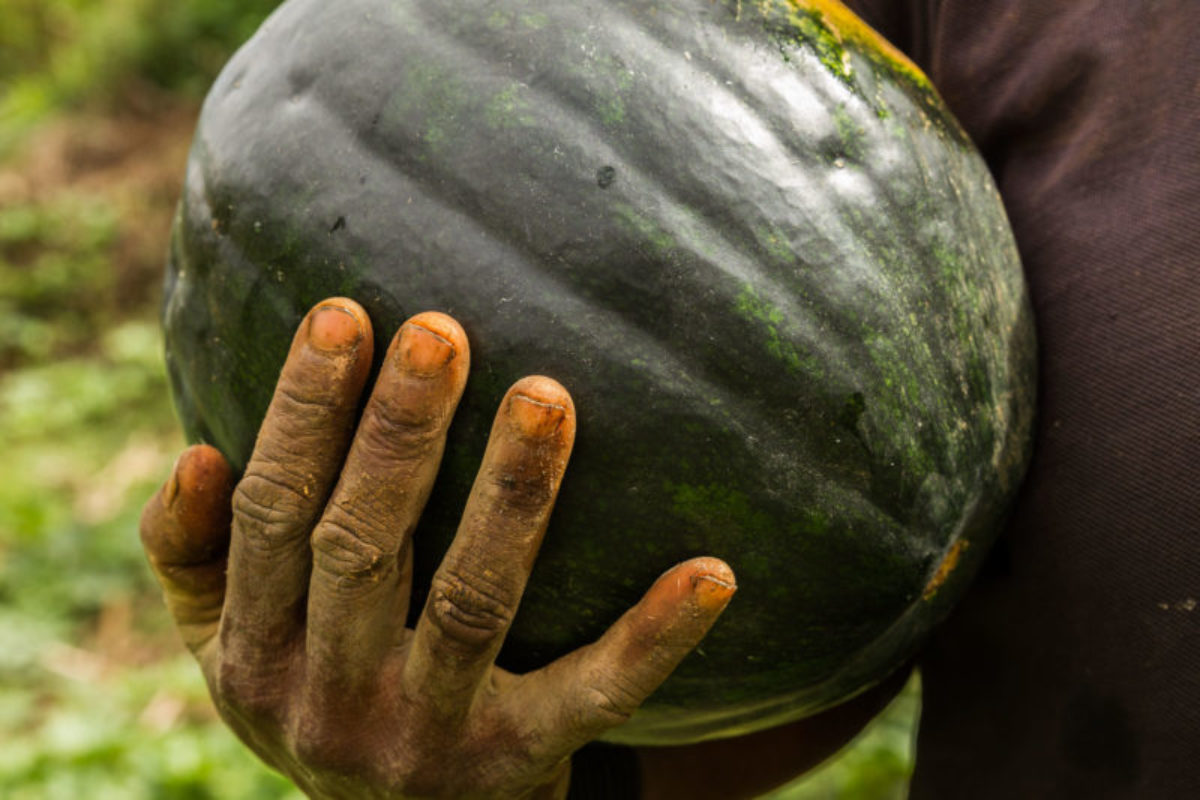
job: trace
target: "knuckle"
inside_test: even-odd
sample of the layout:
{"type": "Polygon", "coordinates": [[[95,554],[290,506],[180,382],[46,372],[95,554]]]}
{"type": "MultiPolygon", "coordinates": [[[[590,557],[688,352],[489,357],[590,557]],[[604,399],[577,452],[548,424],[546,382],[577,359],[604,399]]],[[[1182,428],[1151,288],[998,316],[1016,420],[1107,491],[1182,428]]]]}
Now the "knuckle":
{"type": "Polygon", "coordinates": [[[651,643],[655,651],[657,665],[663,666],[676,664],[684,658],[696,648],[700,641],[700,631],[696,630],[694,619],[689,619],[687,625],[679,626],[682,630],[671,630],[656,638],[651,643]]]}
{"type": "Polygon", "coordinates": [[[482,590],[478,584],[456,575],[439,574],[433,579],[428,604],[428,614],[432,623],[441,633],[447,642],[469,652],[485,649],[492,642],[506,631],[510,622],[515,604],[498,597],[499,592],[482,590]]]}
{"type": "Polygon", "coordinates": [[[306,494],[312,494],[312,489],[303,484],[299,490],[285,482],[272,478],[260,472],[247,474],[238,484],[233,493],[232,510],[240,529],[250,543],[268,553],[279,544],[278,533],[306,520],[296,518],[308,516],[305,506],[310,504],[306,494]]]}
{"type": "Polygon", "coordinates": [[[350,524],[345,524],[327,514],[312,535],[312,547],[314,555],[314,566],[339,579],[349,579],[357,581],[377,582],[395,570],[397,562],[396,554],[388,552],[365,539],[354,531],[350,524]]]}
{"type": "Polygon", "coordinates": [[[629,719],[641,704],[643,695],[633,683],[619,676],[609,675],[595,678],[582,690],[587,715],[606,726],[619,724],[629,719]]]}
{"type": "MultiPolygon", "coordinates": [[[[357,405],[357,393],[348,391],[337,376],[315,376],[307,381],[297,380],[295,376],[288,377],[286,373],[278,385],[256,442],[250,468],[260,467],[264,472],[299,478],[307,471],[320,468],[329,457],[340,449],[340,444],[351,432],[355,423],[354,412],[357,405]]],[[[297,482],[297,488],[303,488],[303,483],[297,482]]]]}
{"type": "Polygon", "coordinates": [[[368,432],[378,443],[383,452],[394,452],[397,441],[403,443],[408,450],[433,447],[440,437],[446,419],[441,407],[422,400],[407,401],[403,398],[384,396],[369,404],[364,413],[363,430],[368,432]]]}
{"type": "Polygon", "coordinates": [[[438,452],[444,432],[440,419],[421,418],[418,412],[411,409],[405,410],[394,405],[371,403],[365,412],[354,443],[360,457],[370,470],[378,472],[401,473],[411,472],[421,463],[438,452]]]}
{"type": "Polygon", "coordinates": [[[345,401],[344,394],[331,375],[311,375],[300,381],[286,373],[277,386],[271,412],[288,419],[301,419],[319,423],[328,419],[345,401]]]}

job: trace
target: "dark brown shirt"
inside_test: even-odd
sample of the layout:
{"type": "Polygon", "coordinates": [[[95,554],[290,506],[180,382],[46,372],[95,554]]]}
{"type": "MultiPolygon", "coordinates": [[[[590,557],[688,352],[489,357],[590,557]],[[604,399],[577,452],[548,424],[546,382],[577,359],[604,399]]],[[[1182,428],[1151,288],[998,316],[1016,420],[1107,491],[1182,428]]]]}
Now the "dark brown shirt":
{"type": "Polygon", "coordinates": [[[1193,0],[853,0],[848,4],[923,67],[985,154],[1004,196],[1027,271],[1037,317],[1041,361],[1038,439],[1034,461],[1011,525],[971,593],[925,653],[921,663],[927,686],[912,800],[1013,798],[1200,798],[1200,43],[1200,2],[1193,0]]]}

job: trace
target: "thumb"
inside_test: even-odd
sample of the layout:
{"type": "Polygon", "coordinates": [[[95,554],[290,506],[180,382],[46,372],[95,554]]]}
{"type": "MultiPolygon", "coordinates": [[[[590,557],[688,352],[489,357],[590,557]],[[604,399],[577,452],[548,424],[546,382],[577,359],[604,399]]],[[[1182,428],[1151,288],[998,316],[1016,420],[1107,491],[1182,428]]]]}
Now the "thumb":
{"type": "Polygon", "coordinates": [[[225,595],[225,563],[229,539],[233,480],[231,468],[219,451],[209,445],[196,445],[185,450],[176,463],[169,479],[144,507],[140,527],[141,540],[152,569],[164,591],[165,601],[186,645],[195,653],[215,635],[225,595]]]}

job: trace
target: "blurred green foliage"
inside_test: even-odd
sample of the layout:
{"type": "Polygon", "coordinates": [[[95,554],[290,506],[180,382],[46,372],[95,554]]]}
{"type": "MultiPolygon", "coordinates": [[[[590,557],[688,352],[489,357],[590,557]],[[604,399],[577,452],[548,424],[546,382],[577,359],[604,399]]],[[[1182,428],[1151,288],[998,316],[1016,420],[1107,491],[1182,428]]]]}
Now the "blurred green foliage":
{"type": "Polygon", "coordinates": [[[128,93],[151,89],[200,96],[233,50],[253,32],[279,0],[0,0],[0,154],[7,152],[41,120],[65,109],[108,108],[122,101],[128,93]]]}
{"type": "MultiPolygon", "coordinates": [[[[0,443],[0,703],[0,796],[6,800],[255,798],[296,800],[302,796],[285,780],[258,763],[215,716],[198,670],[178,643],[142,555],[136,531],[140,507],[165,476],[183,443],[169,405],[157,320],[159,266],[184,147],[142,151],[146,125],[168,137],[185,135],[177,109],[193,109],[228,55],[274,7],[276,0],[0,0],[0,443]],[[49,151],[50,167],[27,156],[39,147],[49,151]],[[104,144],[95,121],[115,118],[104,144]],[[137,131],[123,127],[131,115],[139,121],[137,131]]],[[[844,754],[771,796],[773,800],[898,800],[906,794],[920,690],[915,681],[844,754]]]]}
{"type": "Polygon", "coordinates": [[[164,476],[181,444],[166,394],[158,330],[152,318],[124,321],[104,333],[97,354],[14,370],[0,378],[0,439],[7,444],[0,468],[0,742],[0,797],[45,800],[52,798],[300,798],[285,780],[263,768],[211,713],[203,681],[190,657],[178,646],[140,550],[136,529],[140,505],[164,476]]]}
{"type": "Polygon", "coordinates": [[[902,800],[906,799],[914,760],[916,724],[919,716],[921,691],[919,677],[914,675],[901,693],[854,741],[826,763],[769,795],[762,800],[902,800]]]}
{"type": "MultiPolygon", "coordinates": [[[[133,141],[115,147],[96,144],[96,120],[130,114],[153,121],[163,108],[193,107],[230,53],[276,4],[259,0],[0,0],[0,798],[291,798],[302,796],[282,778],[260,765],[214,715],[199,671],[177,641],[143,558],[136,531],[141,504],[164,478],[183,443],[170,407],[157,324],[158,260],[174,198],[149,182],[133,141]],[[76,149],[58,155],[50,142],[49,164],[27,158],[58,131],[58,139],[76,149]]],[[[182,163],[156,165],[159,174],[182,174],[182,163]]],[[[110,139],[120,144],[125,131],[118,122],[110,139]]]]}
{"type": "Polygon", "coordinates": [[[110,246],[116,238],[118,223],[114,209],[101,198],[67,194],[48,205],[29,203],[0,209],[0,364],[28,363],[46,359],[52,354],[79,347],[108,321],[100,318],[109,312],[115,300],[116,272],[110,268],[110,246]]]}
{"type": "Polygon", "coordinates": [[[203,686],[194,679],[195,668],[189,657],[178,657],[124,672],[99,687],[63,677],[51,685],[57,703],[52,712],[42,715],[33,708],[39,697],[19,690],[0,689],[0,727],[12,728],[31,718],[39,718],[30,734],[9,742],[0,751],[0,784],[7,800],[148,800],[166,798],[182,800],[223,800],[237,798],[302,800],[303,795],[283,779],[259,766],[244,748],[216,722],[163,725],[181,704],[203,702],[203,686]]]}

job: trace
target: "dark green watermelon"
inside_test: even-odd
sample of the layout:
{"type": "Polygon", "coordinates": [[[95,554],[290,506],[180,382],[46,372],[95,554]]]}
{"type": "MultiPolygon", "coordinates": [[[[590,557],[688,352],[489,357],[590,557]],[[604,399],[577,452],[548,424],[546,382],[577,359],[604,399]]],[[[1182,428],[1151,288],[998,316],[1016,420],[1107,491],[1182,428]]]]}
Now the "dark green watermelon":
{"type": "Polygon", "coordinates": [[[164,315],[168,363],[179,410],[190,438],[215,443],[239,468],[246,461],[294,328],[310,305],[332,294],[357,298],[375,321],[378,354],[403,318],[429,308],[455,315],[471,337],[473,371],[417,541],[417,603],[453,532],[503,390],[527,373],[553,375],[571,391],[579,410],[578,439],[550,531],[500,663],[521,672],[594,639],[668,567],[692,555],[718,555],[734,567],[741,591],[709,637],[614,740],[663,743],[744,732],[817,712],[878,681],[908,657],[961,593],[994,537],[1028,459],[1035,376],[1031,317],[1013,239],[987,168],[920,72],[835,3],[674,1],[669,3],[525,0],[291,0],[234,57],[210,92],[196,134],[168,264],[164,315]]]}

